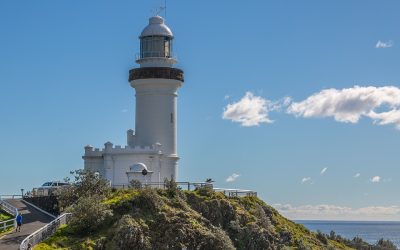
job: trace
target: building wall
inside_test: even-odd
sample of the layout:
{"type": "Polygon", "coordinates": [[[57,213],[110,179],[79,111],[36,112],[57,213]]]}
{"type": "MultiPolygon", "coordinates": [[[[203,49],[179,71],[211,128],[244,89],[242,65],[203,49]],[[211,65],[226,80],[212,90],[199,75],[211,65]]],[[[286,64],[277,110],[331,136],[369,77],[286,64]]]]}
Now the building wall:
{"type": "Polygon", "coordinates": [[[110,181],[113,186],[125,186],[129,185],[127,173],[134,164],[141,163],[145,164],[149,173],[146,177],[140,174],[131,175],[130,179],[135,178],[143,183],[156,182],[163,182],[165,178],[171,179],[171,177],[176,178],[178,157],[172,157],[166,156],[159,151],[152,149],[143,150],[143,148],[139,148],[133,149],[128,147],[126,148],[114,148],[105,146],[107,148],[100,151],[87,150],[85,156],[83,156],[85,169],[98,172],[105,178],[110,181]]]}

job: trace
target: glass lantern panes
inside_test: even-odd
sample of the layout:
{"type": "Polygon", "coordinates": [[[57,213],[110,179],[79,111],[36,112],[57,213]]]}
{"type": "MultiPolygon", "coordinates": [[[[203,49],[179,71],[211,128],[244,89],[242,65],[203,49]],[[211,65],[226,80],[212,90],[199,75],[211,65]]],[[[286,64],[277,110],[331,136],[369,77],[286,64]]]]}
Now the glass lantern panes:
{"type": "Polygon", "coordinates": [[[170,58],[172,55],[172,38],[170,37],[158,36],[149,36],[147,37],[142,37],[141,40],[141,58],[152,57],[163,57],[170,58]]]}

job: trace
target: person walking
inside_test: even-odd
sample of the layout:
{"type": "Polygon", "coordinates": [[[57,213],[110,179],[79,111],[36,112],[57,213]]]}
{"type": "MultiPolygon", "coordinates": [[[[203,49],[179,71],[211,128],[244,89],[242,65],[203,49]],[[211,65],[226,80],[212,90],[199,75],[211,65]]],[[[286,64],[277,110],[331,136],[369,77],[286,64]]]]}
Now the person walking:
{"type": "Polygon", "coordinates": [[[16,217],[16,224],[17,222],[16,232],[18,231],[19,233],[22,225],[22,215],[18,212],[17,216],[16,217]]]}

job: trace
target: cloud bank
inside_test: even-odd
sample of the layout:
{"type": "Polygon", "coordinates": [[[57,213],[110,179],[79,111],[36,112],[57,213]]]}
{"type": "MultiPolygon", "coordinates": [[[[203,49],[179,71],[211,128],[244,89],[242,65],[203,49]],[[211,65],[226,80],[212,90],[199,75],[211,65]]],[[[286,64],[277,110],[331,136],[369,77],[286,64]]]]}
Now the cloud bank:
{"type": "Polygon", "coordinates": [[[366,117],[372,119],[374,124],[382,125],[393,124],[400,130],[400,89],[394,86],[376,87],[371,86],[367,87],[354,86],[353,88],[338,89],[331,88],[320,91],[299,102],[292,102],[286,111],[298,117],[310,118],[317,117],[333,117],[337,122],[353,123],[357,123],[362,117],[366,117]]]}
{"type": "Polygon", "coordinates": [[[330,205],[311,205],[293,206],[289,204],[274,204],[273,207],[274,207],[285,216],[291,219],[296,220],[306,219],[323,220],[400,220],[400,206],[373,206],[358,208],[352,208],[344,206],[330,205]]]}

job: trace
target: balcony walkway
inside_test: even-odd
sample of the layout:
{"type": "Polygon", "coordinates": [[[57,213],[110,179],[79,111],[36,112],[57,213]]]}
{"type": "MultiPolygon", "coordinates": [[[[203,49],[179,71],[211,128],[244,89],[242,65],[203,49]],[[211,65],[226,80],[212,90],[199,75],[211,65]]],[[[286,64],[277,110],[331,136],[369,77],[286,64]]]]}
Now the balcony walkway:
{"type": "Polygon", "coordinates": [[[15,230],[8,234],[0,237],[0,250],[17,250],[24,239],[32,233],[44,226],[53,220],[54,218],[51,217],[30,206],[26,204],[20,199],[9,199],[5,201],[17,208],[22,215],[23,219],[23,223],[20,232],[15,232],[15,230]]]}

